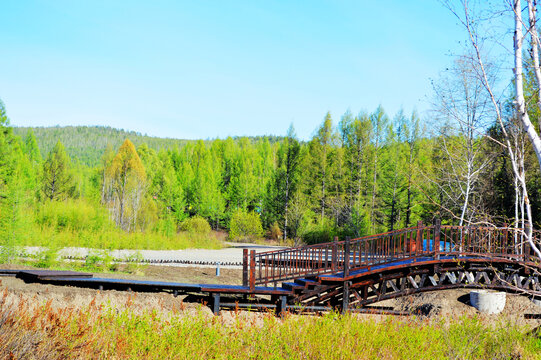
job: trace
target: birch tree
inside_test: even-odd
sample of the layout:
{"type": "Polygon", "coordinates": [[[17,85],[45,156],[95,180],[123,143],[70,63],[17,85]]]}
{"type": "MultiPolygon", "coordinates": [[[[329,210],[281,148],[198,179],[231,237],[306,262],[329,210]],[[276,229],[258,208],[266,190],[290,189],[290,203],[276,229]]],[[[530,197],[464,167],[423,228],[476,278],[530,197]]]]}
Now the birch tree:
{"type": "MultiPolygon", "coordinates": [[[[541,139],[538,132],[533,125],[526,107],[524,92],[523,57],[524,41],[530,40],[531,50],[536,76],[539,76],[539,43],[536,14],[537,4],[535,0],[527,0],[527,20],[524,21],[522,4],[520,0],[505,0],[504,4],[512,15],[514,26],[514,31],[512,52],[514,57],[514,86],[516,115],[529,139],[531,145],[536,155],[539,167],[541,168],[541,139]],[[526,35],[522,30],[526,28],[526,35]]],[[[498,100],[486,69],[484,59],[481,52],[481,37],[479,29],[479,21],[470,13],[470,2],[466,0],[461,0],[461,12],[457,11],[452,3],[448,1],[444,3],[454,14],[467,31],[470,44],[474,51],[479,76],[492,102],[498,123],[505,139],[502,145],[507,149],[514,175],[524,196],[524,204],[529,225],[526,230],[526,239],[530,246],[537,256],[541,259],[541,252],[532,239],[533,228],[532,213],[528,192],[525,174],[520,171],[519,164],[511,142],[511,138],[506,128],[498,100]]],[[[541,88],[540,75],[537,86],[541,88]]]]}
{"type": "Polygon", "coordinates": [[[476,215],[476,208],[473,201],[479,190],[478,184],[490,160],[482,148],[483,134],[491,119],[492,113],[489,99],[482,83],[475,73],[475,67],[469,56],[461,56],[455,62],[453,67],[438,81],[433,83],[436,98],[434,104],[436,117],[441,125],[440,141],[441,152],[446,161],[444,162],[446,169],[440,173],[441,178],[438,182],[450,205],[445,208],[451,210],[456,207],[459,212],[458,217],[459,225],[469,224],[476,215]]]}

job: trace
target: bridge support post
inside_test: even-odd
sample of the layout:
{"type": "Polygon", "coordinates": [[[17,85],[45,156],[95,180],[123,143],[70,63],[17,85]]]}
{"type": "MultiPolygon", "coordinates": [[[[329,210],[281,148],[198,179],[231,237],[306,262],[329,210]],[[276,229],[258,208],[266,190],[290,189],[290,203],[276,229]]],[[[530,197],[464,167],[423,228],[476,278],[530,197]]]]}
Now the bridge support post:
{"type": "Polygon", "coordinates": [[[349,275],[350,261],[350,238],[346,237],[344,248],[343,271],[344,282],[343,291],[342,313],[348,312],[349,302],[349,290],[350,282],[346,280],[349,275]]]}
{"type": "Polygon", "coordinates": [[[248,287],[249,286],[248,279],[248,249],[243,249],[243,261],[242,280],[242,284],[244,287],[248,287]]]}
{"type": "Polygon", "coordinates": [[[350,287],[350,281],[344,281],[343,290],[342,308],[341,310],[342,314],[344,314],[348,311],[349,307],[350,287]]]}
{"type": "Polygon", "coordinates": [[[285,315],[287,308],[287,296],[283,295],[280,295],[276,304],[276,316],[282,317],[285,315]]]}
{"type": "Polygon", "coordinates": [[[439,260],[440,258],[440,247],[441,227],[441,220],[437,217],[434,221],[434,243],[435,259],[439,260]]]}
{"type": "Polygon", "coordinates": [[[249,286],[251,291],[254,291],[255,289],[255,265],[256,267],[255,260],[255,250],[251,250],[250,253],[250,263],[249,282],[249,286]]]}
{"type": "Polygon", "coordinates": [[[212,310],[214,315],[219,315],[220,313],[220,293],[213,293],[211,296],[212,300],[211,307],[212,305],[212,310]]]}

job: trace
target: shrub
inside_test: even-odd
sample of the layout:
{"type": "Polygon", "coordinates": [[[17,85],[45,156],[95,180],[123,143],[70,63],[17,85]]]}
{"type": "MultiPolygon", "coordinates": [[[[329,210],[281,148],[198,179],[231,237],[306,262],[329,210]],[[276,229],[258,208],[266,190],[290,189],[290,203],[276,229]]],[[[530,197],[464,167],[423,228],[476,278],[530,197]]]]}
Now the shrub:
{"type": "Polygon", "coordinates": [[[207,220],[202,217],[198,216],[194,216],[185,220],[181,223],[180,228],[182,231],[186,231],[191,233],[210,234],[211,228],[207,220]]]}
{"type": "Polygon", "coordinates": [[[40,225],[54,228],[57,230],[72,230],[76,231],[87,230],[100,230],[112,225],[108,217],[107,210],[101,207],[93,205],[81,199],[77,200],[70,199],[65,201],[46,201],[38,207],[36,217],[36,223],[40,225]]]}
{"type": "Polygon", "coordinates": [[[280,228],[277,222],[274,222],[269,229],[269,237],[274,240],[278,240],[282,239],[283,235],[283,233],[280,228]]]}
{"type": "Polygon", "coordinates": [[[303,240],[306,244],[314,244],[327,242],[331,242],[336,234],[337,236],[336,230],[333,225],[330,219],[325,218],[316,224],[313,224],[304,231],[301,236],[303,240]]]}
{"type": "Polygon", "coordinates": [[[254,212],[247,212],[241,209],[237,209],[233,214],[231,218],[230,225],[230,231],[229,235],[230,239],[238,241],[239,240],[255,240],[263,235],[263,230],[261,222],[259,215],[254,212]]]}

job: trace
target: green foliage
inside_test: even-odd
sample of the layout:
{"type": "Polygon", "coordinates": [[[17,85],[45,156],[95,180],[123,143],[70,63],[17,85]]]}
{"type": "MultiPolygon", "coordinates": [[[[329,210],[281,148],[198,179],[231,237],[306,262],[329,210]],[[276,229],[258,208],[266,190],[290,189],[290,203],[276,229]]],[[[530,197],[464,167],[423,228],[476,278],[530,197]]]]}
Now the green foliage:
{"type": "Polygon", "coordinates": [[[43,165],[42,178],[42,193],[45,199],[54,200],[63,200],[74,195],[75,191],[75,184],[72,171],[71,170],[71,162],[61,142],[59,140],[49,155],[43,165]]]}
{"type": "Polygon", "coordinates": [[[205,234],[209,234],[211,231],[211,227],[206,219],[199,216],[194,216],[183,221],[180,226],[180,230],[185,231],[190,233],[205,234]]]}
{"type": "MultiPolygon", "coordinates": [[[[104,200],[112,212],[114,220],[118,226],[127,231],[131,231],[135,230],[138,224],[139,214],[144,197],[147,177],[145,169],[140,158],[137,153],[133,144],[129,139],[126,139],[112,160],[111,164],[106,170],[106,175],[104,180],[106,189],[110,187],[111,191],[104,196],[104,200]]],[[[149,211],[145,220],[153,213],[149,211]]]]}
{"type": "Polygon", "coordinates": [[[247,212],[241,209],[237,209],[233,214],[231,218],[230,225],[230,230],[229,235],[230,239],[237,241],[243,241],[257,239],[263,235],[263,230],[261,222],[260,216],[254,212],[247,212]]]}
{"type": "Polygon", "coordinates": [[[46,201],[37,208],[36,215],[36,223],[42,227],[48,227],[60,231],[66,230],[69,231],[85,231],[96,232],[114,228],[114,225],[109,219],[107,210],[103,207],[94,205],[82,199],[69,199],[65,201],[46,201]]]}
{"type": "Polygon", "coordinates": [[[57,265],[59,261],[58,252],[57,254],[57,249],[53,248],[48,248],[50,249],[45,249],[39,252],[36,257],[37,260],[34,265],[39,268],[51,268],[57,265]]]}
{"type": "MultiPolygon", "coordinates": [[[[414,225],[419,219],[429,223],[442,208],[456,212],[456,206],[444,201],[446,188],[443,175],[452,165],[442,152],[441,137],[428,137],[416,112],[407,116],[400,111],[392,120],[380,105],[373,113],[363,112],[356,115],[347,110],[335,127],[330,113],[326,114],[311,139],[304,142],[297,139],[292,125],[284,137],[247,137],[192,141],[151,138],[136,133],[99,127],[10,128],[4,106],[0,103],[0,239],[6,248],[20,244],[67,246],[75,245],[103,248],[181,248],[197,246],[219,247],[219,241],[207,232],[187,231],[177,234],[179,228],[199,228],[190,221],[205,221],[214,229],[231,231],[230,237],[249,240],[263,236],[263,229],[269,229],[268,236],[287,238],[296,243],[313,243],[332,240],[333,236],[359,236],[414,225]],[[63,190],[49,196],[53,164],[65,170],[67,183],[63,190]],[[53,201],[36,202],[53,196],[53,201]],[[49,154],[44,162],[40,154],[49,154]]],[[[476,186],[475,206],[484,210],[483,216],[496,215],[495,222],[509,222],[514,216],[513,178],[509,163],[498,145],[492,145],[483,135],[475,139],[479,159],[494,156],[491,168],[476,186]]],[[[541,223],[541,174],[535,167],[536,160],[532,150],[526,147],[525,165],[533,213],[537,223],[541,223]]],[[[449,149],[457,149],[465,140],[459,136],[447,137],[449,149]]],[[[455,223],[454,216],[443,212],[443,223],[455,223]]],[[[501,134],[494,128],[489,131],[490,137],[501,140],[501,134]]]]}
{"type": "Polygon", "coordinates": [[[56,227],[42,226],[35,224],[24,228],[16,242],[11,243],[14,246],[42,246],[50,248],[81,247],[96,249],[103,249],[112,250],[117,249],[140,250],[174,250],[192,248],[219,249],[223,247],[222,243],[214,234],[180,233],[171,235],[162,233],[155,231],[143,233],[139,232],[128,233],[115,227],[109,228],[105,227],[97,231],[86,229],[75,231],[67,229],[59,230],[56,227]]]}
{"type": "Polygon", "coordinates": [[[338,234],[331,219],[324,218],[313,224],[309,225],[303,232],[302,235],[303,241],[310,245],[318,243],[329,242],[333,241],[334,236],[338,235],[338,234]]]}
{"type": "Polygon", "coordinates": [[[105,251],[94,251],[87,255],[84,263],[83,268],[88,271],[97,272],[110,271],[114,271],[117,269],[117,265],[112,261],[114,260],[110,253],[105,251]]]}
{"type": "Polygon", "coordinates": [[[283,234],[277,222],[274,222],[269,229],[269,238],[275,240],[279,240],[282,238],[283,234]]]}
{"type": "Polygon", "coordinates": [[[37,140],[32,130],[29,130],[26,136],[24,144],[25,150],[25,151],[33,165],[36,165],[41,163],[42,159],[39,147],[38,148],[37,140]]]}

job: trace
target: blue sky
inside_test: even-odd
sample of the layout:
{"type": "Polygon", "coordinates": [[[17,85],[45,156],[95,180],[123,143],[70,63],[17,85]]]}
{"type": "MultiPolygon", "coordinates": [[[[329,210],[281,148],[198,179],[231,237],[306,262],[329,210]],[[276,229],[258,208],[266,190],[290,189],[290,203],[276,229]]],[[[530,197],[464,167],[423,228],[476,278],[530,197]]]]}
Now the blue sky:
{"type": "Polygon", "coordinates": [[[431,94],[430,80],[453,61],[448,53],[460,51],[458,42],[465,36],[451,14],[435,0],[385,1],[171,1],[3,0],[0,9],[0,97],[5,103],[12,124],[20,126],[81,125],[103,125],[137,131],[151,135],[195,139],[246,135],[285,134],[290,123],[294,124],[300,138],[308,139],[329,110],[336,123],[348,108],[355,114],[362,110],[373,111],[380,103],[392,117],[402,106],[408,114],[415,108],[422,113],[429,107],[428,100],[431,94]]]}

